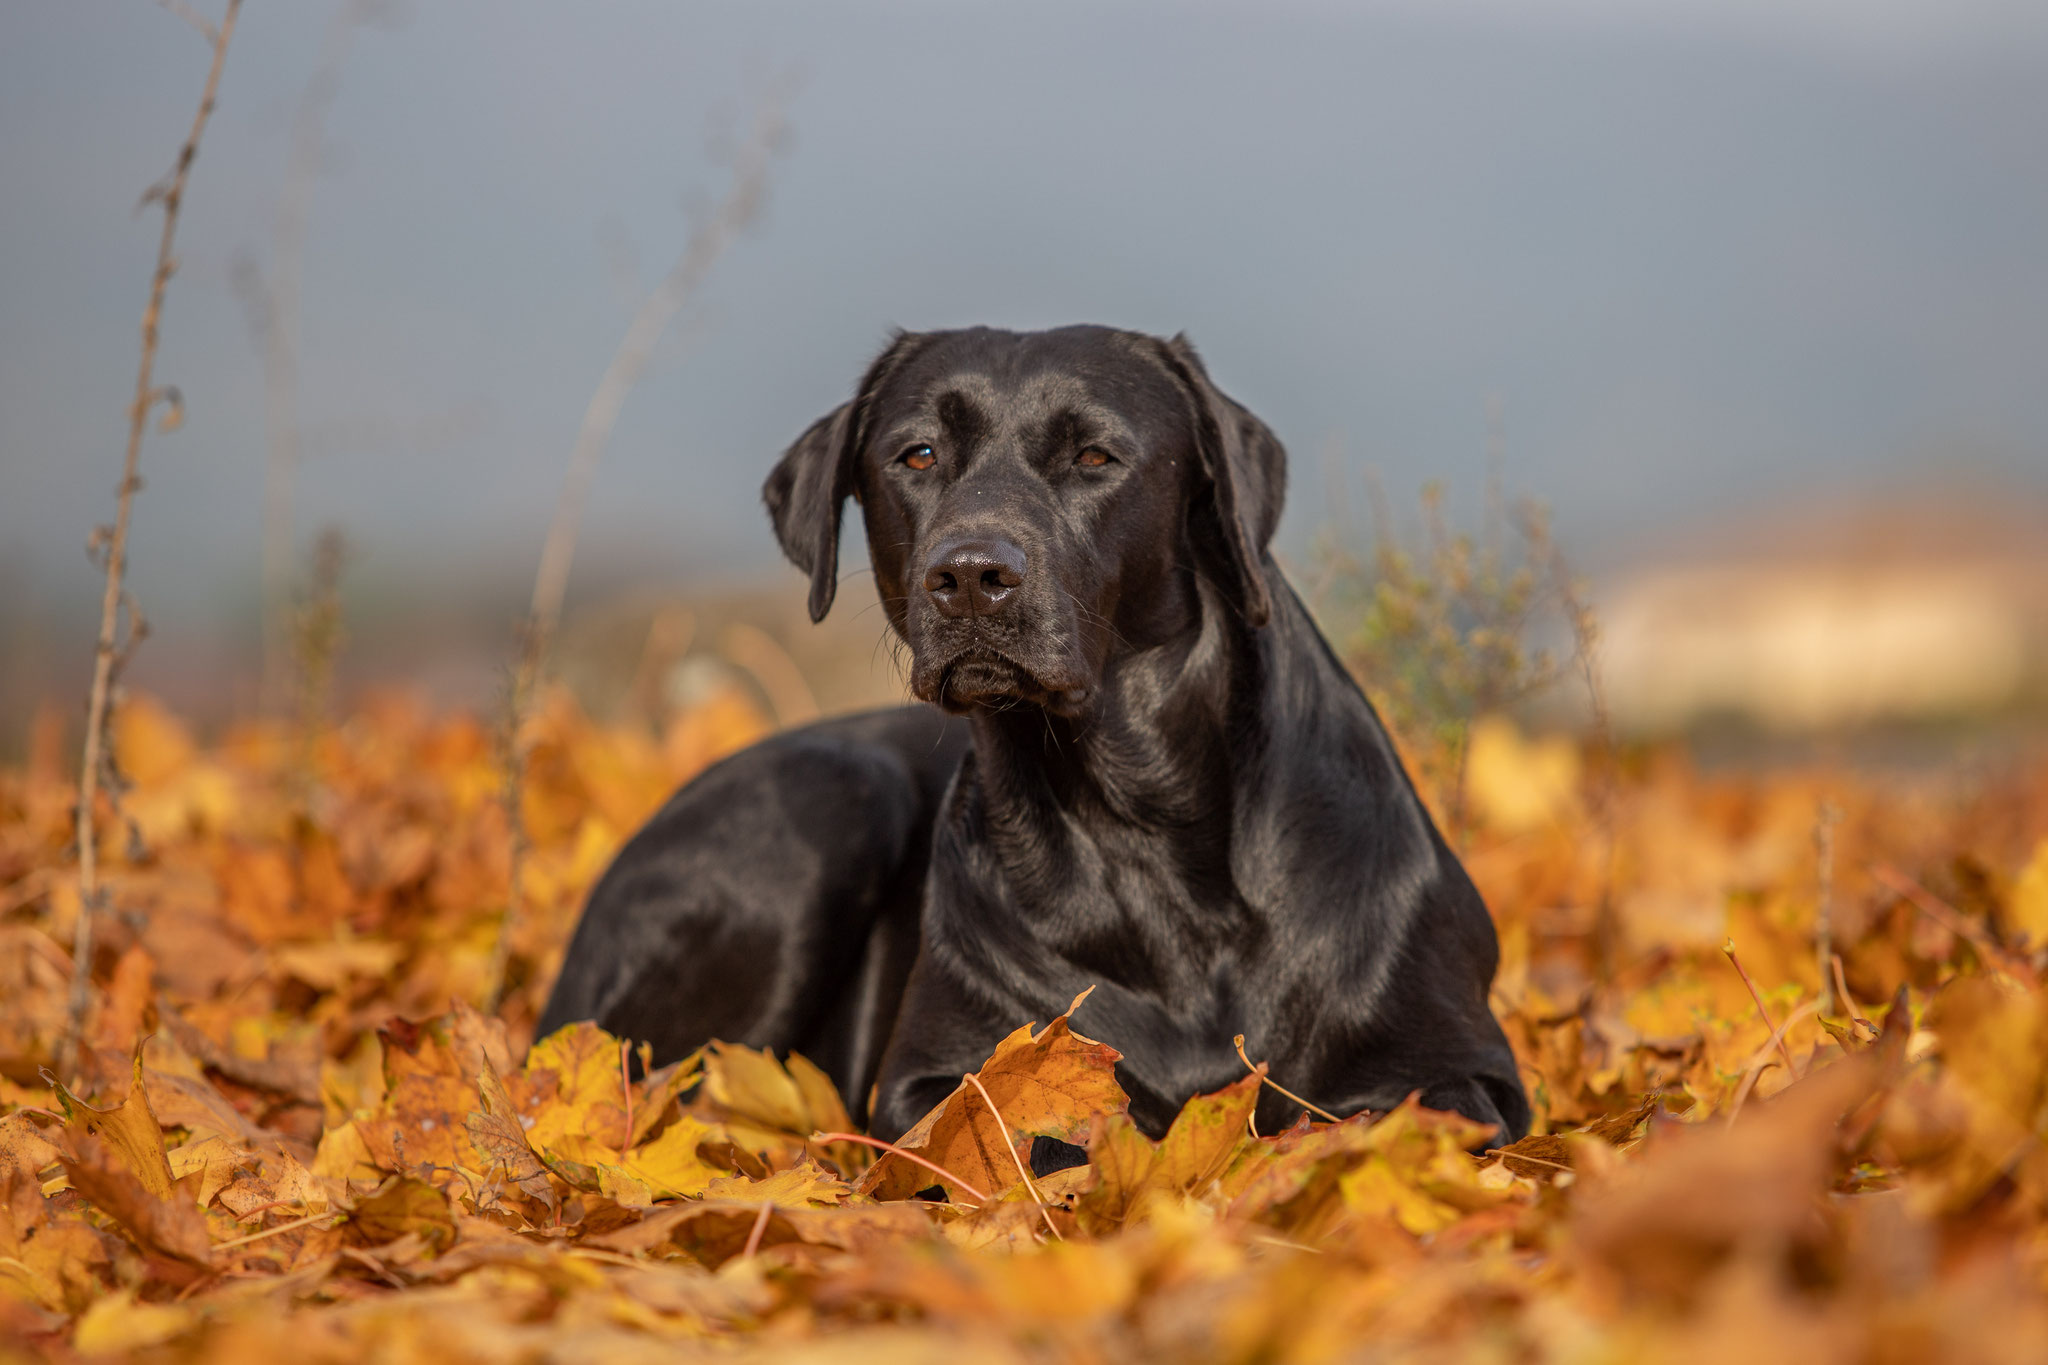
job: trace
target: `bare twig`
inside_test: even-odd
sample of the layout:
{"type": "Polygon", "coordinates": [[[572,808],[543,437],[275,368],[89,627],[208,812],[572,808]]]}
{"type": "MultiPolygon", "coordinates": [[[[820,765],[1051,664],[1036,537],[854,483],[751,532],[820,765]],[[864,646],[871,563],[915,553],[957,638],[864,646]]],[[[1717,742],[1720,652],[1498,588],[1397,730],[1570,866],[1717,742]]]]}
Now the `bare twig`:
{"type": "Polygon", "coordinates": [[[988,1203],[989,1196],[951,1172],[931,1161],[890,1142],[864,1135],[844,1132],[813,1133],[811,1140],[817,1143],[848,1142],[872,1147],[897,1156],[933,1173],[950,1182],[980,1203],[988,1203]]]}
{"type": "Polygon", "coordinates": [[[1754,1052],[1744,1068],[1742,1081],[1734,1098],[1728,1117],[1730,1125],[1734,1122],[1763,1071],[1778,1063],[1769,1059],[1769,1053],[1775,1048],[1782,1049],[1785,1034],[1795,1023],[1811,1014],[1819,1013],[1819,1000],[1807,1001],[1773,1029],[1770,1038],[1754,1052]]]}
{"type": "Polygon", "coordinates": [[[742,1258],[750,1259],[758,1253],[762,1239],[767,1229],[774,1206],[773,1201],[763,1200],[742,1252],[742,1258]]]}
{"type": "Polygon", "coordinates": [[[1482,1153],[1486,1157],[1501,1159],[1503,1165],[1508,1161],[1517,1161],[1549,1167],[1562,1172],[1575,1173],[1575,1168],[1570,1165],[1507,1150],[1502,1148],[1491,1148],[1482,1153]]]}
{"type": "Polygon", "coordinates": [[[524,846],[521,800],[526,756],[525,721],[541,682],[560,617],[584,505],[599,462],[625,400],[643,374],[657,344],[679,311],[692,299],[715,264],[739,233],[758,217],[765,198],[769,162],[784,142],[785,124],[779,91],[759,105],[752,133],[740,149],[726,196],[692,233],[670,271],[641,304],[592,395],[584,413],[538,566],[529,612],[520,632],[520,648],[508,691],[506,812],[512,831],[508,902],[486,971],[486,1012],[494,1012],[502,999],[513,936],[523,912],[519,882],[524,846]]]}
{"type": "Polygon", "coordinates": [[[1616,876],[1618,790],[1616,748],[1608,703],[1599,669],[1599,626],[1581,582],[1574,577],[1561,549],[1545,539],[1552,584],[1573,640],[1573,658],[1590,709],[1598,759],[1598,775],[1592,786],[1594,825],[1599,841],[1600,877],[1595,908],[1594,945],[1596,979],[1611,985],[1621,938],[1614,891],[1616,876]]]}
{"type": "Polygon", "coordinates": [[[807,724],[817,719],[820,713],[815,697],[801,671],[785,649],[763,630],[743,622],[736,622],[726,627],[719,640],[725,657],[754,678],[769,701],[779,725],[789,727],[807,724]]]}
{"type": "MultiPolygon", "coordinates": [[[[119,616],[124,603],[126,558],[134,495],[140,486],[139,456],[149,412],[167,394],[152,383],[165,293],[175,268],[175,230],[190,171],[215,103],[224,60],[242,0],[228,0],[221,23],[213,30],[211,63],[198,108],[169,179],[144,197],[161,201],[163,219],[156,265],[141,325],[141,356],[129,417],[129,431],[115,523],[106,543],[106,578],[82,755],[77,815],[77,835],[81,899],[75,933],[67,1026],[58,1061],[60,1073],[68,1073],[75,1062],[91,987],[94,922],[102,895],[99,877],[95,810],[103,768],[111,752],[107,728],[113,684],[123,650],[117,644],[119,616]]],[[[130,605],[131,641],[136,618],[130,605]]]]}
{"type": "Polygon", "coordinates": [[[1984,959],[2010,974],[2031,984],[2036,978],[2031,965],[1996,942],[1988,932],[1891,864],[1880,863],[1872,866],[1872,874],[1891,891],[1943,927],[1971,943],[1984,959]]]}
{"type": "Polygon", "coordinates": [[[193,28],[212,45],[218,40],[215,26],[180,0],[157,0],[158,5],[193,28]]]}
{"type": "Polygon", "coordinates": [[[1830,962],[1835,989],[1845,1015],[1852,1024],[1860,1025],[1868,1029],[1874,1038],[1880,1035],[1881,1031],[1871,1020],[1865,1017],[1847,985],[1841,956],[1837,953],[1831,955],[1830,962]]]}
{"type": "Polygon", "coordinates": [[[347,1217],[344,1213],[330,1212],[312,1214],[239,1238],[214,1244],[215,1251],[234,1248],[331,1218],[347,1217]]]}
{"type": "Polygon", "coordinates": [[[632,1145],[634,1105],[630,1072],[630,1042],[622,1038],[619,1042],[619,1061],[625,1114],[624,1137],[619,1150],[624,1154],[632,1145]]]}
{"type": "Polygon", "coordinates": [[[1820,983],[1820,1014],[1831,1014],[1831,994],[1833,986],[1830,963],[1834,957],[1832,920],[1834,868],[1834,831],[1841,818],[1840,809],[1831,801],[1823,800],[1817,809],[1814,835],[1817,864],[1817,889],[1814,940],[1820,983]]]}
{"type": "Polygon", "coordinates": [[[1777,1044],[1789,1073],[1796,1078],[1799,1073],[1784,1036],[1772,1019],[1759,990],[1750,976],[1740,962],[1732,938],[1724,941],[1723,950],[1740,977],[1751,996],[1760,1017],[1771,1035],[1771,1040],[1777,1044]]]}
{"type": "Polygon", "coordinates": [[[760,106],[752,133],[739,152],[728,193],[702,225],[692,233],[671,270],[641,304],[590,399],[582,420],[537,572],[529,616],[538,628],[528,646],[544,654],[558,623],[584,504],[596,469],[625,400],[642,375],[656,345],[678,312],[689,302],[735,237],[758,217],[765,198],[769,163],[784,141],[785,123],[779,96],[772,96],[760,106]]]}
{"type": "Polygon", "coordinates": [[[976,1074],[968,1073],[963,1078],[980,1094],[997,1123],[999,1135],[1005,1148],[1012,1157],[1024,1188],[1038,1206],[1048,1232],[1058,1241],[1064,1240],[1051,1219],[1043,1198],[1009,1136],[1010,1130],[999,1109],[976,1074]]]}
{"type": "Polygon", "coordinates": [[[1780,1063],[1767,1057],[1761,1061],[1752,1063],[1746,1067],[1729,1111],[1727,1122],[1731,1127],[1738,1117],[1748,1098],[1763,1072],[1780,1063]]]}
{"type": "Polygon", "coordinates": [[[343,0],[330,21],[317,65],[302,95],[292,120],[289,157],[272,230],[271,258],[267,275],[258,275],[253,266],[238,281],[255,296],[250,309],[260,326],[264,377],[267,457],[264,472],[261,579],[263,620],[262,695],[266,708],[282,709],[288,698],[294,486],[300,457],[299,388],[300,294],[312,195],[326,150],[325,123],[340,90],[341,72],[357,30],[381,8],[382,0],[343,0]]]}
{"type": "Polygon", "coordinates": [[[528,754],[523,732],[530,703],[528,692],[534,680],[524,664],[533,647],[525,639],[533,632],[530,621],[522,628],[521,661],[507,681],[499,744],[503,779],[500,794],[508,835],[506,906],[486,965],[483,1013],[493,1016],[501,1005],[511,958],[513,939],[523,905],[521,882],[528,846],[523,807],[524,776],[528,754]]]}
{"type": "Polygon", "coordinates": [[[1244,1035],[1238,1034],[1233,1040],[1237,1054],[1248,1070],[1256,1074],[1265,1085],[1314,1113],[1333,1123],[1343,1122],[1337,1116],[1294,1093],[1273,1080],[1261,1067],[1250,1060],[1245,1050],[1244,1035]]]}
{"type": "Polygon", "coordinates": [[[326,722],[337,658],[345,635],[340,597],[342,575],[349,556],[349,547],[338,529],[329,525],[316,539],[309,578],[289,618],[290,670],[297,715],[297,769],[293,779],[300,812],[308,813],[314,789],[318,743],[326,722]]]}

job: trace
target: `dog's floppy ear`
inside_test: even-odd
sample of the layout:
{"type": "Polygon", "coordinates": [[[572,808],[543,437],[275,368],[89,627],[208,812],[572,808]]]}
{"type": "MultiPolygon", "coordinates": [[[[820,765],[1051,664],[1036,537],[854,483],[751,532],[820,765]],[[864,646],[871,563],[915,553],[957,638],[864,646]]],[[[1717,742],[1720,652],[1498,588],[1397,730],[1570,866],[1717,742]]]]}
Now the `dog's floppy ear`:
{"type": "Polygon", "coordinates": [[[809,612],[814,623],[825,617],[836,595],[838,546],[844,500],[855,491],[856,466],[869,405],[879,384],[914,350],[915,337],[899,331],[866,373],[854,398],[812,424],[785,452],[763,487],[763,498],[785,556],[810,575],[809,612]]]}
{"type": "Polygon", "coordinates": [[[1273,604],[1260,566],[1284,505],[1286,466],[1284,446],[1263,422],[1215,388],[1191,343],[1181,334],[1157,344],[1162,361],[1189,397],[1197,432],[1197,445],[1207,478],[1207,496],[1191,510],[1213,522],[1209,529],[1220,539],[1224,567],[1246,622],[1256,627],[1268,623],[1273,604]]]}

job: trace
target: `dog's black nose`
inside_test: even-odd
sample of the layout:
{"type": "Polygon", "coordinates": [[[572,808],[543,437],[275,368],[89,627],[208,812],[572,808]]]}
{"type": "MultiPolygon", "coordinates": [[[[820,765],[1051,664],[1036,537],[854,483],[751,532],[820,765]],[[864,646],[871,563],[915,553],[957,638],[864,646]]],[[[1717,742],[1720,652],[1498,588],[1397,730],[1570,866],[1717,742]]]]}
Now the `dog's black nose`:
{"type": "Polygon", "coordinates": [[[1029,563],[1022,549],[1006,540],[991,538],[954,541],[941,545],[930,558],[923,586],[942,615],[953,618],[988,615],[999,610],[1017,587],[1022,585],[1029,563]]]}

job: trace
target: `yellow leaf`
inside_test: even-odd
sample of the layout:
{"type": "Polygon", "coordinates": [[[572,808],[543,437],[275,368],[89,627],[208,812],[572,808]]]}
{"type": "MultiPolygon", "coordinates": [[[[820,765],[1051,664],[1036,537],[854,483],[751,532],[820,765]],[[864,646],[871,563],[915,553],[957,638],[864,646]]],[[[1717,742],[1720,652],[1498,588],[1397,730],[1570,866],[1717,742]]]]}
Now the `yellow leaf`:
{"type": "Polygon", "coordinates": [[[977,1074],[981,1090],[965,1081],[898,1141],[900,1148],[917,1153],[951,1174],[943,1178],[893,1153],[882,1155],[860,1180],[858,1191],[884,1199],[901,1199],[937,1182],[956,1200],[963,1181],[991,1197],[1018,1183],[1017,1146],[1038,1135],[1078,1144],[1085,1141],[1095,1116],[1125,1112],[1129,1101],[1114,1077],[1119,1051],[1071,1031],[1069,1019],[1088,994],[1085,990],[1061,1015],[1035,1034],[1028,1023],[1003,1040],[977,1074]],[[991,1100],[1001,1113],[1000,1125],[990,1107],[991,1100]]]}
{"type": "Polygon", "coordinates": [[[109,1260],[107,1238],[81,1218],[69,1218],[40,1228],[34,1237],[20,1246],[15,1256],[0,1256],[0,1286],[19,1290],[55,1313],[78,1314],[103,1297],[106,1289],[99,1276],[109,1260]]]}
{"type": "Polygon", "coordinates": [[[804,1132],[829,1131],[836,1132],[849,1131],[853,1126],[837,1088],[829,1077],[808,1059],[798,1053],[790,1053],[786,1063],[787,1070],[802,1096],[809,1126],[804,1132]]]}
{"type": "Polygon", "coordinates": [[[1218,1092],[1194,1097],[1185,1104],[1157,1149],[1150,1182],[1182,1192],[1195,1192],[1222,1171],[1248,1131],[1248,1122],[1257,1103],[1262,1080],[1255,1072],[1218,1092]]]}
{"type": "Polygon", "coordinates": [[[703,1060],[706,1097],[737,1115],[754,1120],[780,1131],[805,1135],[818,1130],[802,1090],[789,1072],[770,1053],[715,1041],[706,1048],[703,1060]]]}
{"type": "Polygon", "coordinates": [[[349,1215],[347,1227],[369,1245],[382,1245],[409,1235],[417,1235],[429,1246],[439,1251],[453,1243],[457,1231],[448,1195],[421,1180],[404,1175],[392,1177],[376,1190],[359,1201],[349,1215]]]}
{"type": "Polygon", "coordinates": [[[378,1106],[386,1094],[381,1044],[375,1033],[366,1033],[357,1039],[356,1044],[339,1060],[323,1058],[320,1067],[320,1089],[325,1121],[330,1129],[378,1106]]]}
{"type": "Polygon", "coordinates": [[[712,1181],[704,1191],[705,1198],[755,1202],[768,1202],[784,1208],[797,1208],[838,1205],[852,1192],[849,1186],[806,1159],[788,1169],[776,1172],[761,1180],[754,1180],[741,1176],[723,1176],[712,1181]]]}
{"type": "Polygon", "coordinates": [[[181,1304],[137,1303],[132,1290],[122,1290],[99,1298],[86,1309],[77,1326],[73,1344],[81,1355],[122,1355],[165,1343],[191,1329],[199,1320],[198,1310],[181,1304]]]}
{"type": "Polygon", "coordinates": [[[28,1115],[16,1113],[0,1119],[0,1185],[4,1185],[4,1177],[11,1172],[17,1172],[32,1181],[40,1171],[58,1159],[58,1149],[44,1138],[28,1115]]]}
{"type": "Polygon", "coordinates": [[[319,942],[280,945],[271,950],[272,963],[281,974],[295,978],[318,990],[336,990],[357,979],[375,980],[388,976],[405,956],[403,944],[382,940],[336,939],[319,942]]]}
{"type": "Polygon", "coordinates": [[[631,1145],[637,1146],[661,1123],[668,1110],[678,1097],[700,1083],[702,1076],[702,1052],[701,1048],[679,1061],[647,1076],[642,1094],[635,1109],[631,1145]]]}
{"type": "Polygon", "coordinates": [[[686,1114],[676,1120],[653,1141],[627,1154],[619,1164],[628,1175],[646,1184],[658,1197],[691,1197],[703,1194],[712,1181],[727,1173],[706,1163],[698,1154],[699,1144],[724,1140],[723,1131],[686,1114]]]}
{"type": "Polygon", "coordinates": [[[124,1102],[104,1111],[86,1105],[61,1084],[55,1087],[70,1126],[77,1127],[107,1143],[119,1161],[153,1197],[162,1198],[172,1193],[173,1176],[166,1155],[162,1131],[154,1115],[143,1081],[142,1045],[138,1044],[133,1061],[133,1084],[124,1102]]]}
{"type": "Polygon", "coordinates": [[[626,1136],[621,1042],[588,1021],[571,1024],[535,1044],[526,1059],[526,1077],[538,1097],[527,1139],[536,1148],[589,1164],[614,1161],[626,1136]]]}
{"type": "Polygon", "coordinates": [[[174,777],[192,761],[198,749],[187,729],[172,713],[153,697],[134,693],[118,707],[113,724],[115,745],[124,773],[140,787],[150,787],[174,777]]]}
{"type": "Polygon", "coordinates": [[[1999,975],[1979,975],[1954,980],[1935,997],[1924,1020],[1939,1040],[1945,1088],[1959,1096],[1969,1117],[1967,1139],[1951,1152],[1937,1173],[1935,1202],[1950,1208],[1966,1206],[2000,1178],[2017,1155],[2037,1145],[2048,1130],[2048,997],[1999,975]]]}
{"type": "Polygon", "coordinates": [[[211,1203],[217,1194],[234,1180],[236,1165],[256,1159],[254,1154],[218,1136],[212,1136],[185,1145],[167,1154],[170,1169],[175,1179],[182,1180],[196,1172],[201,1174],[195,1201],[203,1208],[211,1203]]]}
{"type": "Polygon", "coordinates": [[[1456,1222],[1460,1215],[1457,1209],[1435,1200],[1397,1174],[1385,1157],[1376,1155],[1354,1170],[1341,1177],[1338,1184],[1346,1208],[1367,1216],[1389,1219],[1413,1234],[1420,1236],[1435,1232],[1456,1222]]]}
{"type": "Polygon", "coordinates": [[[654,1204],[656,1196],[650,1185],[619,1166],[599,1165],[597,1169],[600,1193],[623,1207],[645,1207],[654,1204]]]}
{"type": "Polygon", "coordinates": [[[1520,834],[1568,817],[1575,809],[1580,763],[1577,747],[1568,739],[1526,740],[1512,721],[1500,716],[1484,716],[1472,724],[1466,758],[1465,787],[1474,811],[1492,828],[1503,834],[1520,834]]]}
{"type": "Polygon", "coordinates": [[[2038,948],[2048,944],[2048,839],[2043,839],[2036,847],[2031,858],[2014,885],[2008,906],[2006,918],[2009,931],[2024,935],[2031,947],[2038,948]]]}
{"type": "Polygon", "coordinates": [[[206,1219],[190,1197],[172,1187],[167,1197],[154,1194],[124,1163],[105,1159],[112,1147],[87,1134],[76,1140],[76,1157],[64,1157],[64,1169],[77,1193],[115,1221],[145,1250],[201,1267],[209,1262],[211,1244],[206,1219]]]}
{"type": "Polygon", "coordinates": [[[1182,1109],[1164,1138],[1156,1146],[1142,1136],[1126,1115],[1108,1115],[1098,1123],[1089,1143],[1090,1162],[1097,1174],[1096,1184],[1082,1198],[1077,1212],[1090,1231],[1107,1231],[1121,1224],[1152,1195],[1198,1193],[1224,1171],[1244,1140],[1262,1081],[1259,1074],[1251,1074],[1221,1091],[1193,1098],[1182,1109]]]}
{"type": "Polygon", "coordinates": [[[378,1180],[385,1173],[376,1161],[355,1122],[348,1122],[337,1128],[330,1128],[323,1133],[311,1169],[316,1176],[347,1181],[378,1180]]]}
{"type": "Polygon", "coordinates": [[[1118,1246],[1080,1242],[1055,1243],[1029,1254],[994,1259],[985,1272],[997,1302],[1021,1320],[1079,1321],[1096,1318],[1125,1309],[1141,1288],[1140,1268],[1129,1254],[1118,1246]]]}

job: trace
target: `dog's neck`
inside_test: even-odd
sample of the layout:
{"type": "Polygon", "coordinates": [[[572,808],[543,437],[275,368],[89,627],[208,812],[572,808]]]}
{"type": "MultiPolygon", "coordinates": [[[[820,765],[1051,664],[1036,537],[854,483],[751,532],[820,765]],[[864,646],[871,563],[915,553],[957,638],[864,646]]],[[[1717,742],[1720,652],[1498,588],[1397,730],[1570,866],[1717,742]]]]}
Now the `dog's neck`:
{"type": "Polygon", "coordinates": [[[1273,620],[1255,629],[1215,589],[1200,585],[1197,625],[1167,644],[1111,659],[1095,702],[1084,715],[1066,719],[1032,707],[979,711],[972,717],[976,773],[990,834],[999,842],[1043,849],[1055,826],[1098,828],[1104,819],[1181,839],[1227,857],[1238,794],[1269,747],[1271,701],[1277,687],[1320,693],[1328,682],[1311,661],[1329,658],[1318,640],[1306,651],[1293,636],[1316,633],[1304,607],[1275,567],[1266,572],[1274,600],[1273,620]]]}

